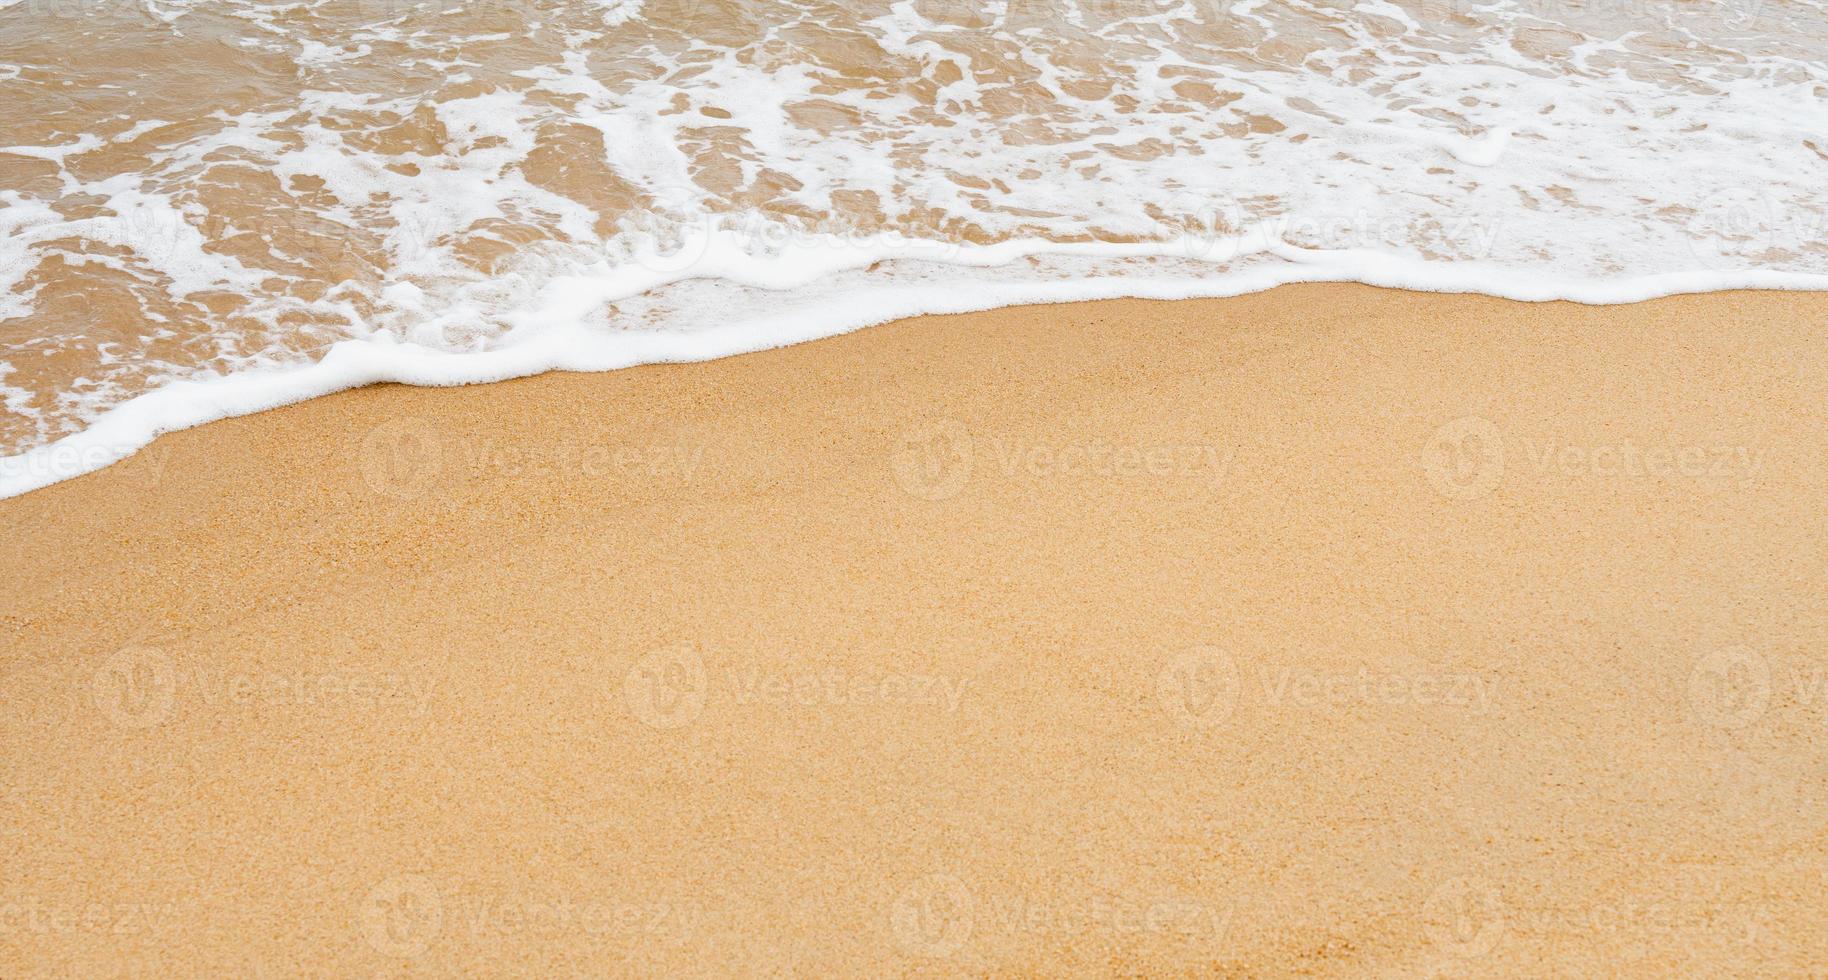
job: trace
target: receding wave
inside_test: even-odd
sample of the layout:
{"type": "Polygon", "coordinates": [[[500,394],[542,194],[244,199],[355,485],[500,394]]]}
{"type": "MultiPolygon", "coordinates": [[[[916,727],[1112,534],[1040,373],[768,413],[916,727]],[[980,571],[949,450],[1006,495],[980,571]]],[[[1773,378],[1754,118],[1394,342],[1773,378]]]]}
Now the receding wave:
{"type": "Polygon", "coordinates": [[[0,0],[0,490],[2,497],[107,464],[167,430],[376,380],[445,384],[717,355],[814,337],[901,315],[1084,297],[1224,295],[1298,280],[1331,279],[1600,302],[1730,286],[1828,287],[1828,135],[1814,111],[1828,95],[1828,11],[1806,0],[1355,0],[1140,0],[820,2],[785,0],[287,0],[0,0]]]}

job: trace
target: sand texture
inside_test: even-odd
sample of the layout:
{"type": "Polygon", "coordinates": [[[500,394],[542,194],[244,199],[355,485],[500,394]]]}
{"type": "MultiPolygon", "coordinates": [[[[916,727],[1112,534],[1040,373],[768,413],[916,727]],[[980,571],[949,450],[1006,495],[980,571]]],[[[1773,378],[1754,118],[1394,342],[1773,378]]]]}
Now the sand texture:
{"type": "Polygon", "coordinates": [[[1828,964],[1828,297],[1735,292],[1601,308],[1327,285],[1219,301],[1089,303],[904,321],[813,344],[718,361],[452,389],[369,388],[171,435],[124,464],[0,504],[0,853],[0,975],[1343,975],[1809,975],[1828,964]]]}

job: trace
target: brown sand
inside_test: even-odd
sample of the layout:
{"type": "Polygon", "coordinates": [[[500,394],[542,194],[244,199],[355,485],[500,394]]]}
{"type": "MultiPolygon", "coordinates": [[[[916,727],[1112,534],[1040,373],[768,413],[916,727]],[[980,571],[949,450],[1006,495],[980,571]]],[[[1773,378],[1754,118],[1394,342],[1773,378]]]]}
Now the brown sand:
{"type": "Polygon", "coordinates": [[[1602,309],[1311,285],[1219,302],[1081,304],[902,322],[815,344],[703,364],[445,390],[376,387],[177,434],[122,466],[0,504],[5,810],[0,897],[0,974],[878,973],[1801,974],[1828,964],[1828,298],[1742,292],[1602,309]]]}

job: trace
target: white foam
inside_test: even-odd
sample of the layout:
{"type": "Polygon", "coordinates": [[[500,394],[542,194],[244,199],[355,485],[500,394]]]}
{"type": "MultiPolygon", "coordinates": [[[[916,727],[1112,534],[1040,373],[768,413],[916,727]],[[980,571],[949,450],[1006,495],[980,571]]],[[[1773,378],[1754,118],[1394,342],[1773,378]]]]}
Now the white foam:
{"type": "Polygon", "coordinates": [[[1459,161],[1480,167],[1491,167],[1499,161],[1513,134],[1509,127],[1499,127],[1476,139],[1468,139],[1445,135],[1437,137],[1438,143],[1459,161]]]}
{"type": "Polygon", "coordinates": [[[611,27],[619,26],[635,18],[639,17],[645,4],[645,0],[592,0],[592,4],[602,11],[604,25],[611,27]]]}
{"type": "MultiPolygon", "coordinates": [[[[38,437],[0,464],[0,493],[17,493],[129,454],[157,433],[377,380],[459,385],[555,369],[597,370],[650,360],[694,360],[821,336],[904,315],[1103,296],[1212,296],[1316,279],[1600,303],[1728,287],[1819,289],[1828,275],[1828,186],[1819,179],[1828,142],[1810,111],[1827,82],[1821,6],[1781,0],[1607,23],[1605,10],[1513,0],[1365,0],[1351,4],[1234,2],[1215,29],[1210,0],[1076,0],[1057,21],[1032,21],[1048,4],[742,4],[755,40],[727,49],[660,22],[674,6],[621,0],[539,7],[540,19],[516,20],[509,5],[300,5],[290,0],[145,0],[177,37],[204,16],[265,87],[274,51],[296,62],[296,87],[244,111],[159,111],[186,127],[139,119],[120,136],[32,131],[0,119],[1,152],[57,165],[56,193],[0,190],[0,326],[62,347],[73,368],[54,390],[26,390],[15,371],[0,403],[38,437]],[[141,301],[144,325],[99,338],[25,327],[41,309],[40,268],[111,279],[141,301]],[[555,133],[615,177],[615,210],[606,214],[529,176],[555,133]],[[132,139],[134,172],[102,175],[89,154],[132,139]],[[440,136],[381,140],[378,133],[429,110],[440,136]],[[233,192],[250,168],[269,174],[288,195],[233,192]]],[[[0,66],[10,91],[60,90],[75,70],[0,66]]],[[[96,132],[114,132],[137,105],[98,80],[96,132]]]]}
{"type": "Polygon", "coordinates": [[[83,134],[71,142],[43,146],[21,145],[0,147],[0,154],[4,154],[34,158],[60,163],[66,158],[74,154],[86,153],[103,145],[103,140],[91,134],[83,134]]]}
{"type": "MultiPolygon", "coordinates": [[[[647,269],[639,278],[556,281],[547,291],[539,313],[526,316],[515,344],[494,350],[461,354],[393,340],[387,335],[338,343],[313,365],[287,369],[251,370],[216,380],[175,382],[119,405],[79,433],[0,461],[0,498],[14,496],[110,465],[141,449],[160,434],[383,381],[430,387],[488,383],[557,370],[599,373],[642,364],[696,362],[818,339],[903,317],[976,311],[1011,305],[1132,297],[1162,300],[1234,296],[1298,282],[1347,282],[1440,292],[1480,293],[1523,301],[1567,300],[1592,304],[1635,302],[1679,293],[1737,289],[1828,290],[1828,276],[1760,270],[1673,273],[1620,280],[1555,281],[1523,278],[1502,267],[1470,263],[1448,267],[1367,250],[1312,251],[1278,243],[1262,254],[1275,260],[1223,277],[1124,275],[1069,280],[979,280],[968,289],[940,274],[938,283],[905,285],[889,282],[832,292],[815,305],[724,321],[689,331],[606,331],[590,316],[606,300],[698,276],[702,270],[647,269]]],[[[839,272],[883,262],[996,269],[1033,256],[1058,255],[1124,260],[1156,256],[1186,260],[1187,243],[1070,244],[1024,241],[985,247],[943,242],[912,242],[873,251],[851,247],[800,246],[767,262],[744,268],[723,268],[750,287],[788,291],[839,272]]],[[[704,248],[713,270],[730,260],[731,235],[719,233],[704,248]]],[[[402,285],[401,301],[414,301],[402,285]]]]}

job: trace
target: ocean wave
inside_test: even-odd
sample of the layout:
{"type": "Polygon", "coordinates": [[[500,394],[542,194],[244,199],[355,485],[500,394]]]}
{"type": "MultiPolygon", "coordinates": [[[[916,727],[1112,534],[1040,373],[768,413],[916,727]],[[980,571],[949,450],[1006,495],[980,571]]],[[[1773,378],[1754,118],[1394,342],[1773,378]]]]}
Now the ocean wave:
{"type": "Polygon", "coordinates": [[[1596,303],[1730,287],[1823,288],[1828,271],[1828,138],[1803,110],[1828,93],[1828,13],[1797,0],[1440,0],[1331,3],[1194,0],[846,4],[712,0],[413,2],[409,0],[16,0],[0,10],[0,189],[0,496],[18,493],[122,458],[161,432],[381,379],[439,385],[713,356],[821,336],[897,316],[1096,296],[1212,296],[1319,278],[1596,303]]]}

